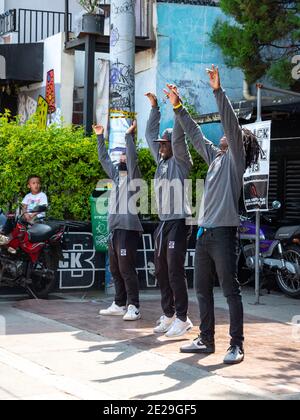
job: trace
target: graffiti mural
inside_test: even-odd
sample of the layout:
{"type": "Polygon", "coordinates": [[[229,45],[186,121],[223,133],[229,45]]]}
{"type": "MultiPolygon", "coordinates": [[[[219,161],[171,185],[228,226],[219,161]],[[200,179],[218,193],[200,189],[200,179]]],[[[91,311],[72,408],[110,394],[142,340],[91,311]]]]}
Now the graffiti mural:
{"type": "Polygon", "coordinates": [[[135,13],[135,1],[133,0],[128,0],[119,5],[120,4],[113,3],[112,6],[112,14],[116,15],[129,14],[135,13]]]}
{"type": "Polygon", "coordinates": [[[48,111],[49,114],[54,114],[56,111],[56,104],[55,87],[54,74],[54,70],[51,70],[47,72],[46,86],[46,98],[45,98],[49,106],[48,111]]]}
{"type": "Polygon", "coordinates": [[[38,117],[39,125],[40,128],[45,128],[47,127],[48,113],[48,102],[40,95],[38,99],[37,111],[36,112],[38,117]]]}
{"type": "Polygon", "coordinates": [[[110,44],[110,52],[111,58],[109,83],[110,81],[110,122],[109,145],[111,156],[118,162],[119,154],[125,151],[125,133],[134,113],[135,103],[135,6],[135,0],[111,0],[111,26],[112,34],[110,44]]]}
{"type": "Polygon", "coordinates": [[[18,108],[18,113],[20,116],[20,122],[23,124],[36,112],[37,108],[37,101],[25,93],[23,93],[19,95],[18,108]]]}
{"type": "Polygon", "coordinates": [[[120,38],[120,35],[117,27],[116,29],[112,23],[111,28],[110,37],[110,41],[112,46],[116,46],[120,38]]]}
{"type": "Polygon", "coordinates": [[[123,64],[117,60],[112,66],[110,75],[111,95],[111,109],[118,110],[132,110],[134,103],[134,91],[135,77],[134,70],[131,66],[123,64]]]}

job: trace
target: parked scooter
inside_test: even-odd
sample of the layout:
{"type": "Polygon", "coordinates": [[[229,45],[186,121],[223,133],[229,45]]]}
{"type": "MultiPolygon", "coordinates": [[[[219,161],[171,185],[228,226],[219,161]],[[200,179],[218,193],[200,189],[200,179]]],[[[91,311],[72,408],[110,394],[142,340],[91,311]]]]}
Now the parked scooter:
{"type": "Polygon", "coordinates": [[[49,293],[53,291],[56,281],[56,273],[59,265],[59,261],[63,259],[62,250],[62,244],[65,228],[64,226],[50,222],[45,223],[42,221],[33,225],[27,222],[24,216],[30,213],[43,213],[47,210],[46,206],[38,206],[30,212],[24,213],[20,216],[10,215],[5,215],[0,209],[0,230],[8,220],[13,229],[8,243],[0,245],[0,287],[12,287],[21,286],[28,292],[30,296],[35,298],[46,299],[49,293]]]}
{"type": "MultiPolygon", "coordinates": [[[[267,284],[263,284],[271,275],[276,277],[277,284],[284,294],[294,298],[300,298],[300,225],[296,226],[281,227],[278,230],[268,225],[272,221],[263,215],[265,224],[261,226],[260,235],[260,267],[263,285],[268,287],[268,279],[267,284]]],[[[239,282],[244,285],[250,282],[254,279],[255,267],[255,250],[256,228],[255,220],[251,217],[247,217],[241,216],[240,237],[239,282]]],[[[277,201],[273,203],[273,210],[280,208],[281,204],[277,201]]]]}

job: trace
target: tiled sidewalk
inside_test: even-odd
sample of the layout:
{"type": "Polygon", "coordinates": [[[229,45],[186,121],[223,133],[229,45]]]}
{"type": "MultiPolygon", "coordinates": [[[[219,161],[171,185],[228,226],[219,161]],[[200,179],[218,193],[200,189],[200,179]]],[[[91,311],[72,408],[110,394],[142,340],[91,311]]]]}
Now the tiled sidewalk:
{"type": "MultiPolygon", "coordinates": [[[[294,337],[291,325],[258,316],[246,315],[245,320],[246,340],[246,358],[244,363],[238,366],[226,366],[222,364],[223,357],[228,347],[228,311],[217,307],[216,313],[217,325],[217,350],[216,354],[204,357],[197,355],[183,355],[179,353],[179,346],[187,340],[195,338],[198,333],[198,309],[195,303],[190,303],[190,317],[196,326],[188,335],[181,339],[167,339],[163,336],[154,335],[152,329],[161,314],[160,309],[159,297],[148,299],[144,298],[142,302],[142,309],[143,319],[136,322],[127,323],[118,318],[98,317],[98,310],[107,306],[107,300],[103,299],[97,305],[94,301],[76,302],[63,300],[41,301],[28,300],[16,303],[15,307],[82,330],[97,334],[110,340],[121,342],[142,352],[148,351],[154,354],[168,358],[171,364],[181,362],[204,370],[208,373],[229,379],[276,395],[300,395],[300,342],[294,337]]],[[[96,350],[106,352],[105,345],[99,345],[96,350]]],[[[117,358],[122,361],[122,353],[117,358]]],[[[256,312],[259,316],[259,306],[256,312]]]]}

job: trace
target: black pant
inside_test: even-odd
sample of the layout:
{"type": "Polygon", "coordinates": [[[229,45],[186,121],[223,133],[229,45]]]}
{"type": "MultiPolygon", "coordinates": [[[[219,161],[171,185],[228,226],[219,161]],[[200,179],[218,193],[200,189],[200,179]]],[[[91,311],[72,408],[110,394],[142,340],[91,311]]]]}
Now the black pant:
{"type": "Polygon", "coordinates": [[[214,299],[213,292],[216,276],[217,276],[229,306],[230,318],[230,334],[232,338],[231,345],[236,345],[243,347],[244,338],[243,323],[243,307],[240,288],[238,281],[238,243],[237,228],[225,227],[206,230],[202,237],[197,242],[195,264],[195,288],[200,308],[200,314],[201,322],[200,329],[201,337],[204,343],[209,344],[214,342],[215,330],[214,299]]]}
{"type": "Polygon", "coordinates": [[[155,270],[161,292],[161,303],[164,314],[169,318],[173,317],[175,313],[179,319],[185,322],[187,318],[188,306],[188,292],[187,279],[185,269],[185,262],[188,243],[191,233],[191,227],[186,225],[185,219],[166,222],[161,222],[156,230],[154,235],[155,243],[155,270]]]}
{"type": "Polygon", "coordinates": [[[137,262],[137,250],[140,237],[140,233],[135,231],[115,230],[111,235],[109,246],[110,270],[115,283],[115,288],[116,292],[115,299],[115,303],[119,306],[134,305],[139,309],[139,282],[136,268],[137,262]]]}

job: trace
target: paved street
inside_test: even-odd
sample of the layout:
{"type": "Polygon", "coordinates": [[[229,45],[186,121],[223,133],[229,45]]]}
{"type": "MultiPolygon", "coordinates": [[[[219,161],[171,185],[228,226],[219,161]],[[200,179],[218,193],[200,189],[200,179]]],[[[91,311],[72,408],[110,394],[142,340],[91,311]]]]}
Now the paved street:
{"type": "Polygon", "coordinates": [[[300,399],[300,331],[290,323],[293,317],[300,314],[300,302],[275,294],[262,297],[262,306],[253,306],[253,289],[244,291],[246,318],[246,361],[240,366],[226,367],[221,363],[228,346],[228,314],[225,302],[218,289],[216,293],[217,319],[217,354],[206,357],[181,355],[178,351],[180,344],[197,335],[198,312],[195,300],[191,291],[191,318],[195,324],[193,331],[181,340],[171,340],[152,334],[152,328],[160,313],[158,293],[144,293],[142,297],[143,320],[132,323],[126,323],[119,319],[104,318],[97,315],[99,309],[107,305],[107,297],[98,293],[57,295],[55,299],[47,301],[22,300],[6,297],[0,298],[0,399],[99,399],[103,400],[122,399],[190,400],[195,399],[300,399]]]}

